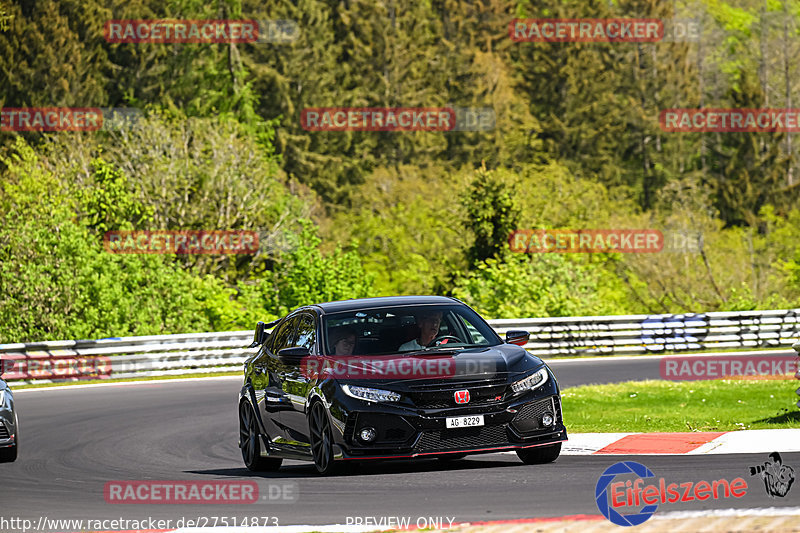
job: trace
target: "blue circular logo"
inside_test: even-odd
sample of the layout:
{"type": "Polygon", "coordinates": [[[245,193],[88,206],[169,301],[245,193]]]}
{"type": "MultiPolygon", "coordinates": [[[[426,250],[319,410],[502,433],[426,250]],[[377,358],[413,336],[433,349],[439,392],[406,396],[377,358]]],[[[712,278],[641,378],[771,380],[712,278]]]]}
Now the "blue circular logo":
{"type": "Polygon", "coordinates": [[[642,464],[630,461],[617,462],[605,470],[598,480],[596,486],[596,503],[601,513],[614,524],[622,526],[634,526],[642,523],[649,519],[658,508],[657,504],[644,506],[636,512],[624,515],[613,509],[608,491],[609,486],[617,475],[628,474],[634,474],[642,478],[655,477],[654,473],[642,464]]]}

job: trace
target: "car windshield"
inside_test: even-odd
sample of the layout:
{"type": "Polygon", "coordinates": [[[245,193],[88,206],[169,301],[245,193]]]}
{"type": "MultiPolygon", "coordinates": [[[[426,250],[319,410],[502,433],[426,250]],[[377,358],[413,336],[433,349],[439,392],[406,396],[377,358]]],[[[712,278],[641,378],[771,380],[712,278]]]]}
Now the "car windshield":
{"type": "Polygon", "coordinates": [[[419,305],[347,311],[328,315],[322,320],[325,333],[325,350],[327,355],[376,355],[471,348],[498,345],[501,341],[494,331],[471,309],[462,305],[419,305]]]}

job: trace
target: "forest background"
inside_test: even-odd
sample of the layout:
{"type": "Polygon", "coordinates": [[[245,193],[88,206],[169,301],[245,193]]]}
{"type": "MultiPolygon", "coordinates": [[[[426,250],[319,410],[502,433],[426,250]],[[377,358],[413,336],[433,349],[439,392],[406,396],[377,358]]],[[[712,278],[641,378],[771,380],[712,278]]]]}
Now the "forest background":
{"type": "Polygon", "coordinates": [[[792,133],[671,133],[659,127],[659,112],[669,108],[792,108],[800,99],[800,0],[605,1],[415,0],[47,0],[0,2],[0,107],[125,107],[140,114],[130,125],[93,132],[0,132],[0,343],[242,329],[312,302],[377,295],[436,294],[457,296],[489,318],[697,312],[797,307],[800,302],[800,230],[798,144],[792,133]],[[404,132],[306,131],[298,118],[305,107],[455,107],[493,110],[497,124],[489,131],[404,132]],[[519,43],[509,38],[508,25],[514,18],[584,18],[692,19],[702,29],[695,41],[642,43],[519,43]],[[110,19],[246,19],[295,22],[297,35],[274,42],[206,44],[108,43],[103,33],[110,19]],[[518,228],[655,228],[692,246],[655,253],[511,253],[508,234],[518,228]],[[254,255],[134,255],[106,253],[102,240],[107,230],[250,230],[259,232],[260,250],[254,255]]]}

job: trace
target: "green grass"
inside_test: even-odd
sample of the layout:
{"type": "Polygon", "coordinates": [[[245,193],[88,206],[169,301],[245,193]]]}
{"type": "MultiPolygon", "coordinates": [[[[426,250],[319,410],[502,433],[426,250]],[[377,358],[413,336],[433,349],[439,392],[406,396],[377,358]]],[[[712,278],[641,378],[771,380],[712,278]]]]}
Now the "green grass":
{"type": "Polygon", "coordinates": [[[681,382],[648,380],[606,385],[592,385],[569,388],[562,391],[563,415],[567,429],[574,433],[597,432],[660,432],[723,431],[749,429],[800,428],[800,410],[795,405],[800,398],[794,393],[800,383],[795,380],[724,380],[681,382]]]}
{"type": "Polygon", "coordinates": [[[127,378],[107,379],[82,380],[66,382],[52,383],[30,383],[16,382],[12,381],[8,383],[12,390],[17,390],[39,388],[62,387],[66,387],[78,385],[89,385],[111,383],[160,380],[211,377],[242,375],[241,369],[234,371],[229,371],[210,373],[198,373],[175,375],[127,378]]]}

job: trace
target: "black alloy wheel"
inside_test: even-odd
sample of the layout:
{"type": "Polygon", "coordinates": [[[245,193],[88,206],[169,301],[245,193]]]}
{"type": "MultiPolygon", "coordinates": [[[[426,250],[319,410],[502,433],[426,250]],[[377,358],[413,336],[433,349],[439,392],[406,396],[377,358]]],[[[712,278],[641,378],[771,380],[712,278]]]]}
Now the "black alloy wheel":
{"type": "Polygon", "coordinates": [[[19,442],[19,424],[17,416],[15,411],[14,415],[15,417],[15,426],[16,430],[15,439],[14,445],[9,447],[0,448],[0,463],[12,462],[16,461],[18,456],[19,442]]]}
{"type": "Polygon", "coordinates": [[[260,452],[260,440],[258,435],[256,418],[253,411],[247,402],[242,402],[240,406],[239,418],[240,432],[240,444],[243,461],[248,470],[255,471],[275,471],[279,469],[283,460],[279,458],[269,458],[261,457],[260,452]]]}
{"type": "Polygon", "coordinates": [[[311,447],[313,459],[318,472],[323,475],[328,475],[334,473],[336,469],[336,464],[333,458],[333,436],[330,423],[326,412],[322,402],[316,401],[312,407],[309,416],[309,424],[311,447]]]}

